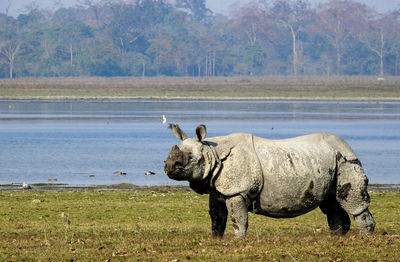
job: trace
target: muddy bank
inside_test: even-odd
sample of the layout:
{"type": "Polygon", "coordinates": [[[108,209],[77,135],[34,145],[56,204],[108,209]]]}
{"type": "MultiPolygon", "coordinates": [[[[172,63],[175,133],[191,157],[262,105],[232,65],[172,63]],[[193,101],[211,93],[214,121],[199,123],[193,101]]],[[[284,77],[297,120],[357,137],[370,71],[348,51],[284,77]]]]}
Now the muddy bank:
{"type": "MultiPolygon", "coordinates": [[[[119,190],[140,190],[165,191],[191,191],[190,187],[186,186],[171,186],[167,185],[147,186],[140,186],[132,184],[126,183],[115,184],[109,185],[73,185],[57,183],[40,183],[38,184],[30,184],[30,190],[41,191],[96,191],[119,190]]],[[[21,183],[14,183],[12,184],[0,184],[0,191],[19,191],[24,190],[21,183]]]]}
{"type": "MultiPolygon", "coordinates": [[[[146,186],[140,186],[132,184],[126,183],[117,184],[109,185],[74,185],[51,183],[41,183],[39,184],[31,184],[31,190],[40,191],[96,191],[119,190],[148,190],[160,192],[175,191],[191,191],[190,186],[172,186],[168,185],[146,186]]],[[[370,192],[400,192],[400,184],[371,184],[367,187],[370,192]]],[[[4,184],[0,185],[0,191],[18,191],[25,190],[22,188],[22,184],[17,183],[13,184],[4,184]]]]}

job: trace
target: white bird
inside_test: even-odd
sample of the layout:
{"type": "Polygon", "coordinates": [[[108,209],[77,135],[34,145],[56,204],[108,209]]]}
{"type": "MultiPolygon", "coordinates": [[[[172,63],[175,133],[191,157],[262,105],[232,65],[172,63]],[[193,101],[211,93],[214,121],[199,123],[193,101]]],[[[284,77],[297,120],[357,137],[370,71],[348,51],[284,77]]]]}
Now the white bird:
{"type": "Polygon", "coordinates": [[[167,121],[167,119],[165,115],[162,115],[162,122],[164,125],[167,121]]]}
{"type": "Polygon", "coordinates": [[[31,189],[31,186],[25,182],[23,182],[22,187],[24,190],[29,189],[31,189]]]}

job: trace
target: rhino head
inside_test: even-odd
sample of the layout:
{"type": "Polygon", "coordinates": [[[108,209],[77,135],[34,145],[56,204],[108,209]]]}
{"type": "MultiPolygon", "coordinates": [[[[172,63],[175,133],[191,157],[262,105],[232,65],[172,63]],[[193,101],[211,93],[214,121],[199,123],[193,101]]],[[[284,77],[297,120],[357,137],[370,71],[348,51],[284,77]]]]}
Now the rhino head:
{"type": "Polygon", "coordinates": [[[179,147],[176,145],[173,146],[167,158],[164,162],[165,163],[164,170],[168,177],[175,180],[185,180],[191,182],[197,182],[206,178],[212,170],[215,164],[215,159],[209,145],[202,140],[206,137],[206,128],[203,124],[196,128],[196,138],[190,138],[182,131],[178,125],[170,124],[170,127],[174,136],[182,141],[179,147]]]}

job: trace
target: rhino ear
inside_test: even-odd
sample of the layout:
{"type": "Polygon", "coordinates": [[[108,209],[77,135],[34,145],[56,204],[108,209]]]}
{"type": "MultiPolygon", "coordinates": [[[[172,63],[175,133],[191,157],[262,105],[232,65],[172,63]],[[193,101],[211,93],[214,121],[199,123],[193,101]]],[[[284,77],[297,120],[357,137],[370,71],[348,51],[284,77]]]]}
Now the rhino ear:
{"type": "Polygon", "coordinates": [[[180,129],[179,125],[175,124],[169,124],[169,128],[171,129],[174,136],[178,139],[182,140],[182,141],[188,138],[188,137],[185,133],[185,132],[180,129]]]}
{"type": "Polygon", "coordinates": [[[207,135],[206,126],[204,125],[199,125],[196,129],[196,134],[198,141],[202,141],[206,136],[207,135]]]}

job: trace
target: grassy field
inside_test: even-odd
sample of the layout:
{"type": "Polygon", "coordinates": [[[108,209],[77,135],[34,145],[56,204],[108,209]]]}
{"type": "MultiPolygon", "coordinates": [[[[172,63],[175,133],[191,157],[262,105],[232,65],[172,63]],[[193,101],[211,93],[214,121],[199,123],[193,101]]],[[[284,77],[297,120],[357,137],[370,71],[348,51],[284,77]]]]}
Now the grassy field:
{"type": "Polygon", "coordinates": [[[285,77],[271,76],[269,77],[225,77],[203,78],[179,77],[155,77],[141,78],[137,77],[113,78],[29,78],[9,80],[5,79],[0,80],[0,99],[116,99],[139,98],[174,99],[286,99],[327,100],[400,100],[400,77],[388,77],[382,81],[378,81],[377,77],[285,77]]]}
{"type": "Polygon", "coordinates": [[[400,253],[400,192],[372,193],[371,211],[377,223],[376,232],[370,236],[360,235],[354,225],[346,236],[335,236],[330,234],[325,218],[319,209],[299,217],[291,219],[276,219],[250,214],[248,236],[243,239],[234,239],[231,223],[228,223],[226,234],[221,240],[210,237],[210,220],[208,214],[208,198],[183,189],[175,190],[171,189],[157,189],[114,191],[28,191],[0,192],[0,261],[141,261],[145,260],[158,261],[249,261],[257,260],[266,261],[399,261],[400,253]]]}

